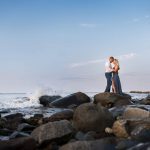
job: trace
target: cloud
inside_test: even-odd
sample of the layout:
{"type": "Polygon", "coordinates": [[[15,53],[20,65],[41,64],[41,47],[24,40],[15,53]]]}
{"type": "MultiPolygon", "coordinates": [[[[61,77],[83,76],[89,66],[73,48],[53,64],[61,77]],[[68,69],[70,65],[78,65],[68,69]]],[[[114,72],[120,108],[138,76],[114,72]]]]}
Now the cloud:
{"type": "Polygon", "coordinates": [[[98,25],[94,24],[83,23],[79,25],[82,27],[93,28],[94,28],[98,25]]]}
{"type": "MultiPolygon", "coordinates": [[[[92,60],[84,62],[74,63],[70,65],[70,68],[73,68],[85,66],[92,64],[96,64],[101,63],[106,61],[106,58],[102,59],[92,60]]],[[[128,54],[116,56],[114,57],[120,60],[125,60],[134,58],[136,55],[135,53],[130,53],[128,54]]]]}
{"type": "Polygon", "coordinates": [[[136,54],[134,53],[130,53],[128,54],[117,56],[115,57],[118,58],[119,60],[123,60],[130,59],[136,56],[136,54]]]}
{"type": "Polygon", "coordinates": [[[148,15],[145,16],[146,19],[150,18],[150,16],[148,15]]]}

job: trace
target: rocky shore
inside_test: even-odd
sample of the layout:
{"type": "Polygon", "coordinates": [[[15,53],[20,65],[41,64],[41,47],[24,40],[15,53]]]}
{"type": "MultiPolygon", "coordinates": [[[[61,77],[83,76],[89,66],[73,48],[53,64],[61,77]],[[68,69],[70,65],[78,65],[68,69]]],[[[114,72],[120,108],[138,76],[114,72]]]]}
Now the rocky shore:
{"type": "Polygon", "coordinates": [[[24,118],[23,114],[19,113],[13,114],[8,115],[4,117],[0,117],[0,150],[68,150],[146,150],[150,149],[150,109],[148,109],[150,104],[150,96],[138,101],[133,100],[130,95],[126,94],[122,96],[117,94],[111,93],[98,93],[92,98],[81,92],[77,92],[67,96],[66,97],[62,97],[58,95],[52,96],[44,95],[39,98],[39,101],[41,105],[46,108],[66,108],[59,112],[56,113],[51,116],[45,118],[43,114],[36,114],[32,117],[28,118],[24,118]]]}

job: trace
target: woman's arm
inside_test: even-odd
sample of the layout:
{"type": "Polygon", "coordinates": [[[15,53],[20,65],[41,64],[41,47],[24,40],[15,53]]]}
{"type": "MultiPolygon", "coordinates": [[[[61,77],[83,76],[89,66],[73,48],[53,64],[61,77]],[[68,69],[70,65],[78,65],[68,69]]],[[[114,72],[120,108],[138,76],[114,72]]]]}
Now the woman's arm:
{"type": "Polygon", "coordinates": [[[119,66],[115,66],[113,69],[113,72],[118,72],[119,68],[119,66]]]}

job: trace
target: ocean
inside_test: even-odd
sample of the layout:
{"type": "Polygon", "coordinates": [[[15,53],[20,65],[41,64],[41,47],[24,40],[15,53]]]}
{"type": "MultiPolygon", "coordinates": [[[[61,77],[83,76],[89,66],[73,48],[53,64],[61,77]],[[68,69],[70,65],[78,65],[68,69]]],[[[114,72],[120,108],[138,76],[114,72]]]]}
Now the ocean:
{"type": "MultiPolygon", "coordinates": [[[[46,94],[47,95],[58,95],[65,96],[71,94],[71,92],[56,92],[44,93],[40,91],[36,91],[35,93],[0,93],[0,112],[2,116],[4,116],[10,114],[16,113],[20,113],[24,114],[24,117],[27,118],[28,118],[34,115],[35,114],[41,114],[41,113],[45,116],[50,116],[56,112],[58,112],[62,110],[63,109],[53,108],[46,108],[39,104],[39,97],[46,94]]],[[[131,94],[130,92],[130,94],[135,101],[140,100],[146,97],[148,95],[146,94],[141,94],[135,93],[131,94]]],[[[91,97],[92,97],[99,92],[86,92],[87,95],[91,97]]]]}

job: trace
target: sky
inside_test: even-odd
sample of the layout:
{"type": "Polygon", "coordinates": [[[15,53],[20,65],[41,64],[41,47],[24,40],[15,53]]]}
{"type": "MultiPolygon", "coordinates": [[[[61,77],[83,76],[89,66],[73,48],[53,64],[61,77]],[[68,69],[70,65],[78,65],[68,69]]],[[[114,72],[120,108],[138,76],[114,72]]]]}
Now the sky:
{"type": "Polygon", "coordinates": [[[104,74],[105,69],[104,68],[105,61],[109,56],[113,56],[119,59],[120,63],[120,77],[122,84],[123,91],[138,90],[150,90],[150,64],[149,60],[150,52],[150,0],[0,0],[0,92],[24,92],[33,91],[37,88],[49,88],[58,91],[70,91],[74,92],[79,91],[86,91],[95,92],[104,91],[106,84],[106,80],[104,74]]]}

